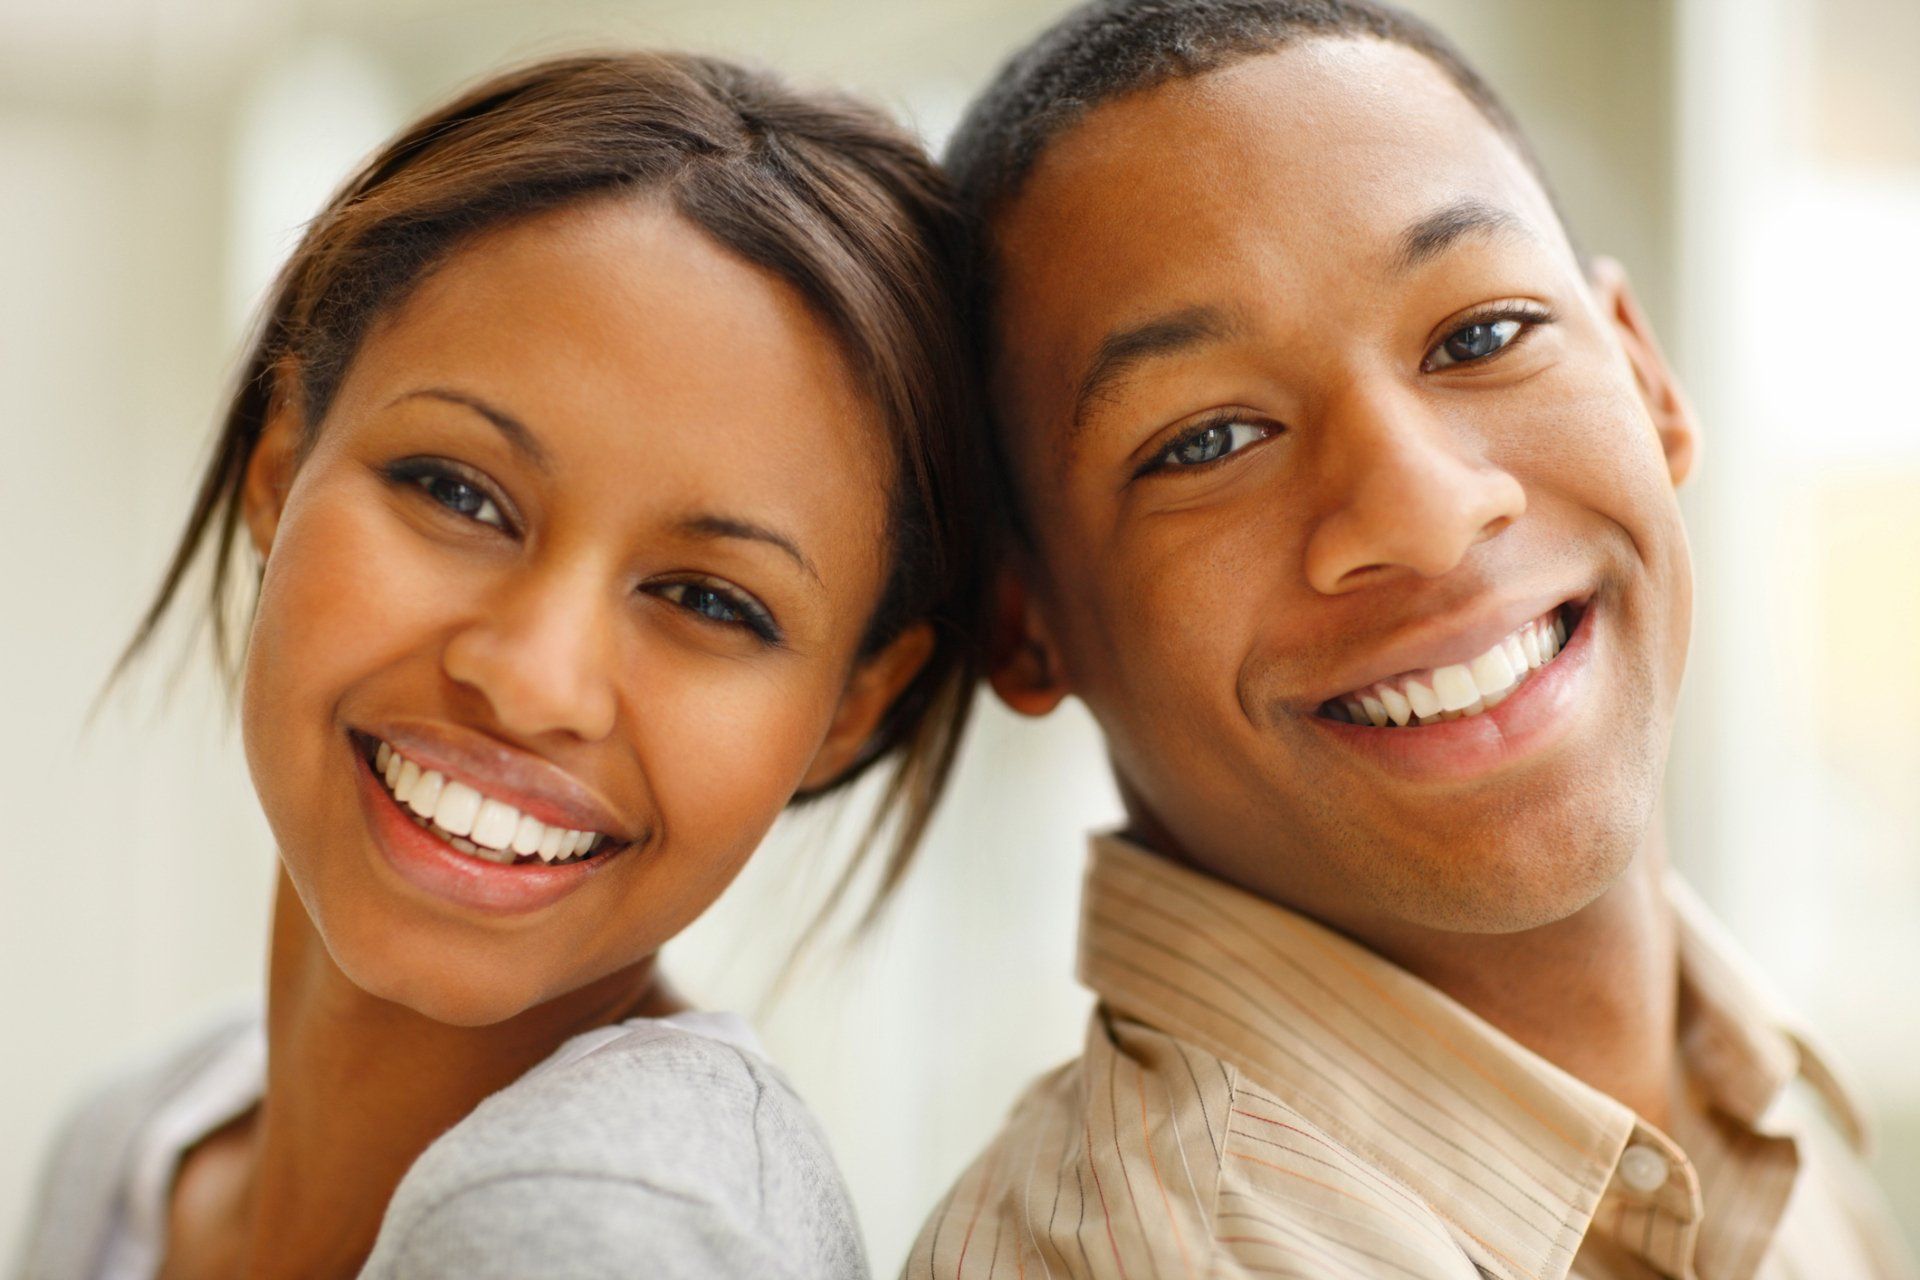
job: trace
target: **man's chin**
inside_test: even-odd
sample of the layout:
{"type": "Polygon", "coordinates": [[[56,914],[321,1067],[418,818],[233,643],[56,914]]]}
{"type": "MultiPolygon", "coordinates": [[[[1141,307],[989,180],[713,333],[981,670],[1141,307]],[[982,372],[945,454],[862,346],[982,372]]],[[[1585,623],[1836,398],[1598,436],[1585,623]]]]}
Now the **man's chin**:
{"type": "Polygon", "coordinates": [[[1404,845],[1374,886],[1375,909],[1382,917],[1432,932],[1484,935],[1513,934],[1546,927],[1574,917],[1605,895],[1632,867],[1644,843],[1645,827],[1623,824],[1612,831],[1589,826],[1579,840],[1543,833],[1519,840],[1510,832],[1493,841],[1479,843],[1473,857],[1461,856],[1461,849],[1477,847],[1466,840],[1426,860],[1408,860],[1404,845]]]}

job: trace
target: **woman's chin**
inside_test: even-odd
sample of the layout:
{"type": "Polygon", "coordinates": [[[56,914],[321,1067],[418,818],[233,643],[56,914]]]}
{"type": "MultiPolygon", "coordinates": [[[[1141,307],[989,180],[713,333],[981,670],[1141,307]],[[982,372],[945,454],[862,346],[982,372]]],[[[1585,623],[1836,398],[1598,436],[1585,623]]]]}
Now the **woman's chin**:
{"type": "Polygon", "coordinates": [[[464,957],[431,951],[417,945],[395,948],[389,939],[327,939],[328,949],[341,973],[358,989],[376,999],[400,1006],[432,1021],[452,1026],[475,1028],[503,1023],[551,997],[555,993],[523,969],[493,958],[491,963],[476,963],[464,957]]]}

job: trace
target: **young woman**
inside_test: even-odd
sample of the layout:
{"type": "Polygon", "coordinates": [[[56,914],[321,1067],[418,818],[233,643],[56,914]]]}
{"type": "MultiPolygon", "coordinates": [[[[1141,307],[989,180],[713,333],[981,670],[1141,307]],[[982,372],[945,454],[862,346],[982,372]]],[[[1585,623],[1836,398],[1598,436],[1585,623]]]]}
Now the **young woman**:
{"type": "Polygon", "coordinates": [[[280,278],[177,553],[133,647],[145,644],[202,555],[211,561],[215,630],[232,605],[236,543],[249,541],[260,565],[240,688],[246,758],[281,857],[264,1016],[221,1028],[97,1097],[66,1126],[49,1169],[22,1272],[29,1277],[861,1276],[867,1272],[851,1209],[819,1129],[736,1017],[687,1011],[657,971],[656,952],[716,899],[784,807],[885,762],[898,839],[881,879],[894,882],[954,757],[974,665],[966,637],[975,580],[957,526],[975,469],[959,440],[967,401],[955,321],[953,224],[938,177],[911,140],[866,110],[701,57],[634,55],[555,60],[495,79],[411,127],[368,164],[317,217],[280,278]]]}

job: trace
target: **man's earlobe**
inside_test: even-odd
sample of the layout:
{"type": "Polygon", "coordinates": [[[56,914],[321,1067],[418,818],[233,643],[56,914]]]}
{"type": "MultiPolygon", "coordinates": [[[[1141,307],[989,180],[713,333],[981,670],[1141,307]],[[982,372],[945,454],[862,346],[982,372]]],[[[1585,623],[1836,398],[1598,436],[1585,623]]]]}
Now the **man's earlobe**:
{"type": "Polygon", "coordinates": [[[1699,444],[1699,425],[1692,408],[1665,357],[1620,263],[1610,258],[1599,258],[1593,262],[1590,275],[1596,299],[1619,337],[1656,430],[1673,484],[1677,487],[1687,479],[1696,463],[1699,444]]]}
{"type": "Polygon", "coordinates": [[[888,711],[933,655],[936,639],[932,625],[924,622],[907,627],[884,648],[857,663],[840,700],[826,735],[802,781],[801,791],[810,791],[830,784],[861,756],[888,711]]]}
{"type": "Polygon", "coordinates": [[[1056,645],[1028,586],[1013,569],[1002,569],[995,582],[988,640],[988,680],[1003,703],[1020,714],[1036,717],[1048,714],[1071,692],[1056,645]]]}
{"type": "Polygon", "coordinates": [[[247,464],[242,485],[242,509],[251,542],[263,560],[269,552],[297,465],[300,430],[296,413],[277,399],[247,464]]]}

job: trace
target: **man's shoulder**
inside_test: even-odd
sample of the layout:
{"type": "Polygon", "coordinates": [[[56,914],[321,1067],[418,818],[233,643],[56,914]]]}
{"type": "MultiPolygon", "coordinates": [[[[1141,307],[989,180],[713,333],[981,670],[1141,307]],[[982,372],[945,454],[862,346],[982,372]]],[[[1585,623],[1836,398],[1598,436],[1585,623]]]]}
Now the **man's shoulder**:
{"type": "Polygon", "coordinates": [[[1413,1193],[1221,1058],[1176,1035],[1096,1009],[1083,1056],[1041,1077],[1023,1094],[995,1139],[969,1167],[926,1224],[905,1268],[907,1280],[956,1280],[1036,1269],[1041,1274],[1102,1277],[1145,1274],[1348,1273],[1473,1278],[1478,1274],[1441,1219],[1413,1193]]]}

